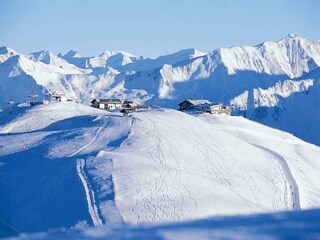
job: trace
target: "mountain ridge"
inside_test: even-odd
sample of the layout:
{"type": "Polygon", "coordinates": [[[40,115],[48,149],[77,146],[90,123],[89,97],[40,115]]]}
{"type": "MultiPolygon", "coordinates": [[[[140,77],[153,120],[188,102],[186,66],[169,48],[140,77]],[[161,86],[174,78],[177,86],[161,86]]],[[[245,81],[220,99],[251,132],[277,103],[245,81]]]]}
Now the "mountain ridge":
{"type": "MultiPolygon", "coordinates": [[[[279,81],[286,86],[292,81],[303,81],[307,88],[293,88],[280,98],[295,100],[289,96],[303,94],[310,89],[317,89],[317,81],[320,76],[320,41],[312,41],[294,34],[289,35],[275,42],[267,41],[255,46],[235,46],[228,48],[219,48],[206,54],[195,49],[187,49],[155,58],[139,57],[123,51],[106,51],[98,56],[87,57],[75,51],[70,51],[60,57],[49,51],[44,51],[27,55],[18,53],[9,48],[3,48],[0,52],[0,85],[11,82],[10,86],[0,88],[0,108],[5,108],[7,100],[14,98],[15,101],[24,101],[33,89],[38,89],[36,93],[41,96],[53,91],[58,91],[63,93],[68,97],[87,104],[94,98],[102,98],[115,97],[123,99],[134,99],[141,104],[153,104],[167,107],[176,108],[179,102],[188,98],[204,98],[214,101],[233,105],[233,114],[241,114],[258,121],[262,121],[261,116],[257,117],[253,112],[260,107],[273,108],[277,106],[283,110],[288,101],[277,101],[274,92],[279,81]],[[17,55],[22,56],[19,63],[23,66],[30,66],[25,70],[8,72],[9,65],[14,63],[7,60],[17,55]],[[26,81],[25,77],[34,79],[31,85],[13,94],[15,85],[11,80],[15,79],[20,84],[26,81]],[[257,100],[265,97],[264,101],[257,100]],[[261,88],[265,91],[257,91],[261,88]],[[266,90],[271,93],[265,94],[266,90]]],[[[264,124],[277,125],[273,122],[265,121],[264,124]]],[[[313,92],[309,97],[318,97],[313,92]]],[[[309,125],[316,125],[310,119],[309,125]]],[[[320,144],[320,138],[314,143],[320,144]]]]}

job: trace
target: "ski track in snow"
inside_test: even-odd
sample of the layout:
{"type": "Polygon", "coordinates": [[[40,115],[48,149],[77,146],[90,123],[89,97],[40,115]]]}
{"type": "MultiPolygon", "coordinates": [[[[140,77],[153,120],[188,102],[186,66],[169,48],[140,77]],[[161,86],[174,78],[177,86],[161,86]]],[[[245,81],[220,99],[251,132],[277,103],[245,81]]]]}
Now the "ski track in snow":
{"type": "MultiPolygon", "coordinates": [[[[155,168],[157,174],[153,175],[144,190],[146,191],[142,199],[143,211],[145,218],[148,222],[154,222],[158,220],[167,221],[175,221],[190,215],[196,211],[197,203],[193,198],[189,189],[186,183],[181,182],[181,171],[179,161],[171,154],[175,161],[179,170],[175,170],[169,167],[165,158],[164,149],[168,148],[168,152],[172,152],[172,147],[169,143],[171,141],[162,141],[162,138],[155,133],[159,132],[157,123],[152,119],[148,118],[146,119],[151,128],[146,133],[152,140],[150,145],[146,149],[146,153],[152,161],[156,164],[155,168]],[[194,203],[187,213],[183,213],[183,207],[186,197],[193,201],[194,203]],[[174,196],[170,196],[169,190],[173,188],[176,192],[174,196]],[[155,193],[159,196],[156,198],[152,197],[155,193]],[[183,196],[185,192],[189,196],[183,196]],[[178,184],[178,187],[174,184],[178,184]]],[[[136,203],[132,210],[139,220],[141,217],[135,210],[138,204],[137,200],[136,203]]],[[[138,186],[136,190],[137,195],[141,194],[141,183],[138,183],[138,186]]]]}
{"type": "Polygon", "coordinates": [[[99,210],[95,199],[94,192],[89,183],[88,178],[85,173],[85,160],[83,159],[77,159],[77,172],[82,182],[86,194],[86,198],[88,206],[88,210],[93,222],[94,226],[102,226],[103,224],[102,220],[99,215],[99,210]]]}
{"type": "Polygon", "coordinates": [[[285,195],[284,197],[287,207],[290,208],[297,210],[301,210],[300,201],[299,188],[294,178],[286,161],[282,156],[268,148],[263,147],[258,145],[252,144],[253,145],[265,151],[275,158],[278,162],[283,178],[285,182],[285,195]]]}
{"type": "Polygon", "coordinates": [[[91,141],[89,143],[82,147],[72,154],[68,156],[69,158],[74,156],[81,152],[88,147],[94,143],[98,137],[100,133],[104,128],[107,124],[107,122],[106,122],[102,124],[103,125],[99,127],[95,135],[91,141]]]}
{"type": "MultiPolygon", "coordinates": [[[[77,165],[76,163],[77,172],[80,178],[83,185],[85,191],[88,208],[88,211],[90,215],[93,222],[94,226],[101,226],[103,225],[103,221],[100,212],[98,204],[96,202],[94,189],[90,186],[89,180],[86,174],[85,173],[85,165],[86,167],[85,159],[77,159],[77,165]]],[[[72,157],[78,154],[88,147],[92,145],[96,140],[98,137],[100,133],[104,128],[106,126],[107,122],[105,122],[100,126],[92,140],[87,144],[79,149],[75,152],[68,157],[72,157]]]]}

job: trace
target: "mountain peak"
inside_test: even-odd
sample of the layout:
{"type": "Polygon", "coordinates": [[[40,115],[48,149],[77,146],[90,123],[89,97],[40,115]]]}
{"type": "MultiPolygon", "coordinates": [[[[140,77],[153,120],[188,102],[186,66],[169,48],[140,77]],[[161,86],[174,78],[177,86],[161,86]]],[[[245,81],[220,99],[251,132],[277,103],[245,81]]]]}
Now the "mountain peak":
{"type": "Polygon", "coordinates": [[[126,56],[131,57],[136,57],[136,56],[127,52],[123,51],[104,51],[103,53],[98,56],[103,57],[110,57],[116,55],[126,56]]]}
{"type": "Polygon", "coordinates": [[[18,55],[18,53],[12,49],[8,47],[2,46],[4,47],[0,47],[0,63],[2,63],[8,59],[9,58],[13,56],[18,55]]]}
{"type": "Polygon", "coordinates": [[[2,46],[4,47],[0,47],[0,54],[3,54],[14,53],[16,52],[12,49],[8,47],[2,46]]]}
{"type": "Polygon", "coordinates": [[[49,50],[41,50],[43,51],[34,52],[30,54],[30,55],[39,60],[39,59],[43,59],[45,56],[53,56],[54,54],[49,50]]]}
{"type": "Polygon", "coordinates": [[[82,54],[76,51],[72,50],[71,50],[62,57],[64,58],[83,58],[86,57],[82,54]]]}
{"type": "Polygon", "coordinates": [[[287,35],[287,38],[295,38],[300,37],[298,35],[291,33],[287,35]]]}
{"type": "Polygon", "coordinates": [[[63,59],[56,55],[52,52],[48,50],[42,50],[44,51],[35,52],[28,55],[28,58],[36,62],[41,62],[46,64],[50,64],[54,65],[59,66],[66,64],[67,62],[63,59]]]}
{"type": "Polygon", "coordinates": [[[284,40],[287,41],[301,41],[308,40],[298,35],[291,33],[289,34],[284,38],[278,41],[279,42],[284,40]]]}
{"type": "Polygon", "coordinates": [[[187,48],[189,49],[184,49],[179,51],[175,53],[174,54],[174,55],[185,56],[188,58],[193,58],[201,56],[208,54],[207,53],[196,50],[198,49],[191,48],[187,48]]]}

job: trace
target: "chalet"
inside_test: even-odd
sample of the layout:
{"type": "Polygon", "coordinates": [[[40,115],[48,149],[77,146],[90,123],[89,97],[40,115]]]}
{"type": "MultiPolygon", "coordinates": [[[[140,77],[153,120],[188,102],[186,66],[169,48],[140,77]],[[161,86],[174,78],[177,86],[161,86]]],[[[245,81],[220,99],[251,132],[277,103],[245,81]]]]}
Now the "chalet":
{"type": "Polygon", "coordinates": [[[99,100],[95,99],[91,101],[91,107],[98,108],[99,108],[99,100]]]}
{"type": "Polygon", "coordinates": [[[91,106],[97,108],[111,110],[119,109],[122,108],[122,104],[123,104],[121,100],[119,99],[98,99],[100,100],[94,99],[95,100],[91,101],[91,106]]]}
{"type": "Polygon", "coordinates": [[[188,99],[190,100],[186,100],[180,103],[179,104],[179,110],[190,110],[195,109],[201,105],[206,105],[213,104],[210,101],[206,100],[202,100],[188,99]]]}
{"type": "Polygon", "coordinates": [[[55,100],[56,101],[64,101],[66,100],[66,96],[62,93],[55,92],[51,93],[50,93],[45,96],[49,97],[50,97],[50,98],[55,100]]]}
{"type": "Polygon", "coordinates": [[[231,110],[230,108],[225,106],[221,103],[215,104],[207,100],[196,100],[192,99],[190,100],[186,100],[180,103],[179,105],[179,109],[183,111],[187,111],[206,112],[212,114],[220,114],[224,113],[228,115],[231,115],[231,110]]]}
{"type": "Polygon", "coordinates": [[[209,113],[214,114],[220,114],[224,113],[230,116],[231,116],[231,110],[230,108],[225,106],[221,103],[217,103],[219,104],[215,104],[211,106],[210,105],[210,109],[209,113]]]}
{"type": "Polygon", "coordinates": [[[139,105],[132,101],[127,100],[123,102],[122,107],[124,109],[136,109],[140,106],[139,105]]]}

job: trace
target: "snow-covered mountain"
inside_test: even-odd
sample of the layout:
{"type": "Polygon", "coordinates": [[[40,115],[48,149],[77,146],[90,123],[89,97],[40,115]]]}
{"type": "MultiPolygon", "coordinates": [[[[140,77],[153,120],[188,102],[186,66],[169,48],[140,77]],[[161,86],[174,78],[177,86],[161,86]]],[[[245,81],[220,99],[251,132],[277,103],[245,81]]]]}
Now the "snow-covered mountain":
{"type": "Polygon", "coordinates": [[[90,68],[88,69],[102,68],[111,67],[120,71],[122,71],[125,65],[132,63],[141,59],[142,59],[142,57],[138,57],[123,51],[106,51],[104,52],[100,55],[96,57],[86,57],[79,53],[74,51],[69,51],[66,55],[62,56],[62,58],[80,68],[90,68]]]}
{"type": "Polygon", "coordinates": [[[18,54],[18,53],[13,50],[13,49],[6,47],[0,47],[0,63],[4,62],[9,58],[18,54]]]}
{"type": "Polygon", "coordinates": [[[7,109],[0,113],[0,226],[22,232],[46,231],[53,228],[66,228],[90,225],[99,226],[103,224],[128,223],[150,223],[179,222],[183,220],[194,220],[211,216],[242,214],[314,208],[320,206],[320,164],[319,160],[320,148],[299,139],[290,134],[264,126],[241,117],[217,116],[208,114],[197,116],[193,116],[173,110],[165,109],[137,111],[128,117],[122,117],[116,113],[111,113],[72,102],[59,102],[35,107],[20,105],[14,107],[10,116],[7,109]]]}
{"type": "Polygon", "coordinates": [[[221,48],[208,53],[200,52],[194,49],[188,49],[156,58],[138,57],[122,51],[107,51],[98,56],[92,57],[87,57],[75,51],[71,51],[64,55],[56,55],[48,51],[30,54],[25,56],[8,48],[0,48],[0,108],[5,108],[6,102],[11,99],[17,102],[25,100],[32,91],[42,96],[47,92],[58,91],[66,94],[68,98],[72,98],[84,103],[88,103],[94,98],[117,97],[123,99],[133,99],[140,103],[153,104],[175,108],[179,102],[187,98],[203,98],[232,105],[235,114],[240,114],[278,128],[283,129],[314,143],[320,144],[320,136],[311,136],[317,128],[318,115],[311,110],[317,108],[320,72],[320,41],[313,41],[291,34],[276,42],[267,41],[254,47],[244,46],[236,46],[229,48],[221,48]],[[287,123],[290,118],[298,118],[303,115],[305,119],[303,124],[298,121],[287,123]]]}

